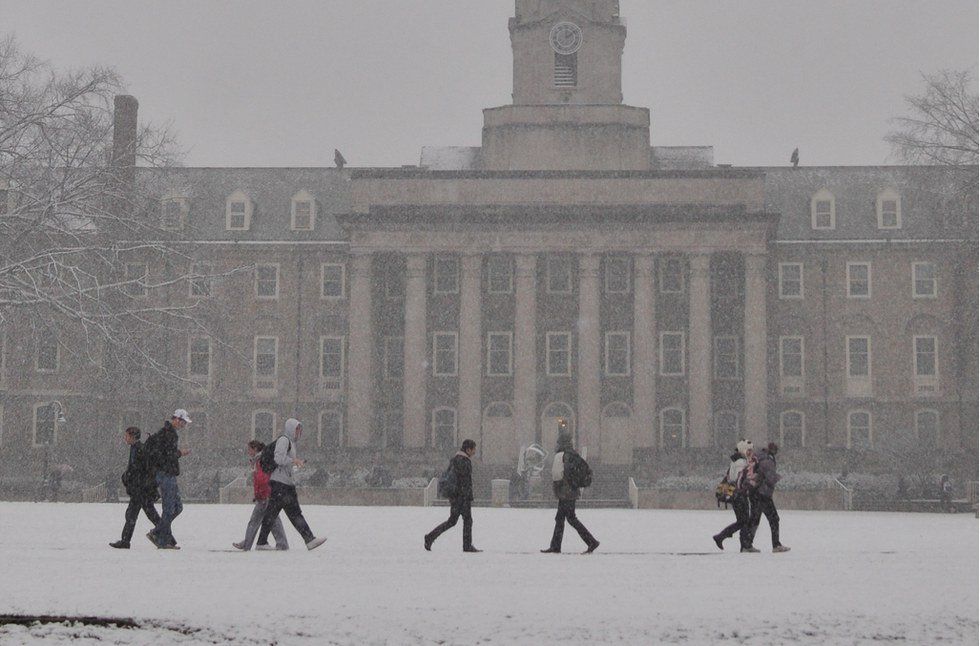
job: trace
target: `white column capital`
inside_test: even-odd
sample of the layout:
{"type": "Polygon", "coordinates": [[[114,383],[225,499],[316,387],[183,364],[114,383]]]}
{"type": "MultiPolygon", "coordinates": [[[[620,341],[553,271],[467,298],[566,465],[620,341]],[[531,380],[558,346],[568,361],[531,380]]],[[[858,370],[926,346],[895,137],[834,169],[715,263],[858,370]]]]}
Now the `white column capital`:
{"type": "Polygon", "coordinates": [[[744,257],[745,267],[747,272],[755,272],[760,273],[764,272],[767,266],[769,254],[755,253],[745,254],[744,257]]]}
{"type": "Polygon", "coordinates": [[[418,253],[406,254],[406,268],[408,273],[417,272],[422,272],[425,270],[427,258],[427,254],[418,253]]]}

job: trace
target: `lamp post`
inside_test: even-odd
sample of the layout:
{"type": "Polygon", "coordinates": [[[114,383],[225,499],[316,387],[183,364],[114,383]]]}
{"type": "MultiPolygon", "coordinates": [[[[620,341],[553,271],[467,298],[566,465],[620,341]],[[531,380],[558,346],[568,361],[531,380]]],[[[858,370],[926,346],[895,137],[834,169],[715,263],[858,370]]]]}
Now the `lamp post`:
{"type": "Polygon", "coordinates": [[[52,435],[44,438],[43,444],[44,449],[41,484],[40,488],[44,495],[45,500],[47,500],[51,485],[51,475],[49,466],[50,458],[50,450],[51,444],[56,440],[58,429],[58,423],[62,424],[67,423],[67,419],[64,413],[64,405],[59,401],[52,401],[47,407],[51,412],[53,419],[52,435]]]}

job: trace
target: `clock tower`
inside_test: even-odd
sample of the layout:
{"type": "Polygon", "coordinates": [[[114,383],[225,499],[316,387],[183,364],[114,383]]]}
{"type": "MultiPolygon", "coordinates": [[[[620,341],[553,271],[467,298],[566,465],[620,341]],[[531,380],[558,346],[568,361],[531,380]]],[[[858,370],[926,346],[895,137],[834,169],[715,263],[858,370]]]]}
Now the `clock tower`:
{"type": "Polygon", "coordinates": [[[613,171],[646,170],[651,169],[650,124],[649,110],[623,105],[622,86],[622,58],[627,30],[620,17],[618,0],[515,0],[515,14],[509,21],[513,55],[513,104],[485,110],[480,166],[485,170],[596,170],[613,171]]]}

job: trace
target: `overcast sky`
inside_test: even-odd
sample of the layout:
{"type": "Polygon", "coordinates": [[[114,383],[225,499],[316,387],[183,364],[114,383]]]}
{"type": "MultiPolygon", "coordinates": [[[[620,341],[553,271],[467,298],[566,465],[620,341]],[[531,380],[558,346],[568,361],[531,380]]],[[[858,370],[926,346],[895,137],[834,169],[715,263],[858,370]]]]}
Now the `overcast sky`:
{"type": "MultiPolygon", "coordinates": [[[[204,166],[330,166],[335,146],[356,166],[392,166],[417,163],[422,145],[480,145],[483,108],[510,103],[512,58],[506,20],[513,14],[514,0],[291,0],[287,1],[115,0],[0,0],[0,32],[14,31],[23,48],[60,66],[104,64],[116,67],[140,102],[142,120],[171,122],[187,152],[186,164],[204,166]]],[[[880,164],[892,161],[882,138],[889,129],[888,119],[904,111],[903,96],[920,90],[920,73],[946,69],[976,69],[978,54],[978,0],[621,0],[621,12],[628,24],[623,80],[625,103],[651,108],[653,145],[714,145],[716,162],[740,165],[783,165],[797,145],[804,165],[880,164]]]]}

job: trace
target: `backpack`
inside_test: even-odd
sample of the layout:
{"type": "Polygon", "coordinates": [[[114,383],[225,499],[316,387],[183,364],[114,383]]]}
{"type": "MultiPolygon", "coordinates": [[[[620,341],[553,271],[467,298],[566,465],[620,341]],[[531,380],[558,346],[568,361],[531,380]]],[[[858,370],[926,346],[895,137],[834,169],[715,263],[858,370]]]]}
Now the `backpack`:
{"type": "Polygon", "coordinates": [[[593,474],[591,469],[586,460],[576,453],[566,453],[569,468],[567,478],[570,485],[579,488],[586,488],[591,486],[593,474]]]}
{"type": "Polygon", "coordinates": [[[437,486],[437,493],[440,498],[447,499],[451,499],[457,494],[458,488],[458,482],[457,475],[453,466],[452,461],[438,479],[437,486]]]}
{"type": "Polygon", "coordinates": [[[721,482],[717,485],[715,495],[718,508],[723,502],[727,508],[728,504],[733,502],[736,489],[736,486],[728,481],[727,471],[721,482]]]}
{"type": "MultiPolygon", "coordinates": [[[[278,440],[284,437],[284,434],[274,441],[266,445],[260,454],[259,461],[259,466],[264,473],[271,474],[279,467],[275,460],[275,451],[278,440]]],[[[287,440],[289,444],[289,449],[291,449],[291,441],[287,440]]]]}

